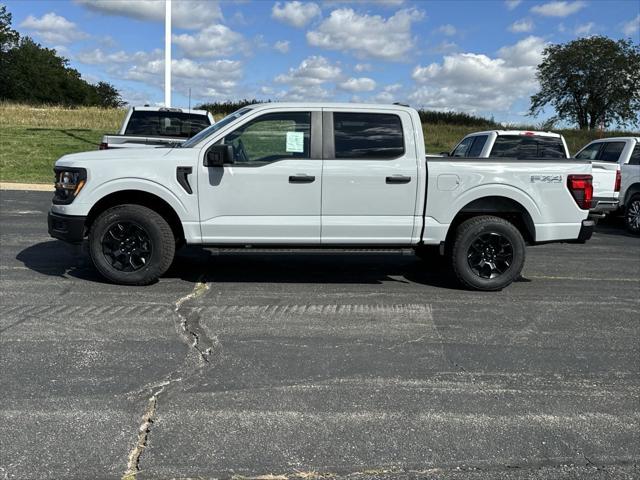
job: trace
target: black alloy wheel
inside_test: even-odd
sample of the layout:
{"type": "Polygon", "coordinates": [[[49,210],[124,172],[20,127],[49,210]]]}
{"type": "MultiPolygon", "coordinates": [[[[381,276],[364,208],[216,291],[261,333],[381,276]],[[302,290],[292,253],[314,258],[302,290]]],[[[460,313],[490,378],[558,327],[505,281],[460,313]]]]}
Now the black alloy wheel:
{"type": "Polygon", "coordinates": [[[469,266],[473,272],[481,278],[486,279],[493,279],[505,273],[513,263],[513,246],[508,238],[496,232],[480,234],[471,244],[467,253],[467,259],[469,266]]]}
{"type": "Polygon", "coordinates": [[[113,223],[105,232],[101,241],[102,251],[106,259],[114,269],[123,272],[133,272],[139,270],[148,264],[152,254],[153,249],[153,245],[146,230],[141,226],[135,223],[127,221],[121,221],[113,223]]]}

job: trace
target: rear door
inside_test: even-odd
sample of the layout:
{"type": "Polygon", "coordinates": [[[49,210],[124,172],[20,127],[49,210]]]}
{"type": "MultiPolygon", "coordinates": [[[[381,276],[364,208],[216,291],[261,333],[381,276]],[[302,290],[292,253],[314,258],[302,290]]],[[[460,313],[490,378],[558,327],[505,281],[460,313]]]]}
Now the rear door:
{"type": "Polygon", "coordinates": [[[323,109],[323,158],[321,240],[322,244],[371,244],[406,245],[410,244],[413,232],[418,180],[417,152],[411,119],[407,112],[385,110],[360,112],[344,109],[323,109]]]}

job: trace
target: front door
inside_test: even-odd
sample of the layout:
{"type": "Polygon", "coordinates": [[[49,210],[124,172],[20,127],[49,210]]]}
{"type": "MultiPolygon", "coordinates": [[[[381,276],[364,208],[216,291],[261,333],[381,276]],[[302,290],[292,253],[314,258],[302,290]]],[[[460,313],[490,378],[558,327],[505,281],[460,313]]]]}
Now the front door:
{"type": "Polygon", "coordinates": [[[217,142],[232,145],[234,163],[219,167],[205,167],[203,160],[206,156],[205,148],[199,162],[198,187],[202,238],[204,244],[318,244],[320,240],[320,212],[322,169],[320,128],[321,113],[312,109],[284,111],[279,109],[277,113],[260,112],[257,117],[250,118],[217,142]]]}

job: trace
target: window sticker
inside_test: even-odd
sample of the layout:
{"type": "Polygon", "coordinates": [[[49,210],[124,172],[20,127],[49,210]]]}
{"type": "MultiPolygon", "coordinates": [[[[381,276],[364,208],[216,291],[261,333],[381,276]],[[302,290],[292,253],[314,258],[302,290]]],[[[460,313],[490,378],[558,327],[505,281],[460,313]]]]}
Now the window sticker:
{"type": "Polygon", "coordinates": [[[304,151],[304,132],[286,132],[286,152],[303,153],[304,151]]]}

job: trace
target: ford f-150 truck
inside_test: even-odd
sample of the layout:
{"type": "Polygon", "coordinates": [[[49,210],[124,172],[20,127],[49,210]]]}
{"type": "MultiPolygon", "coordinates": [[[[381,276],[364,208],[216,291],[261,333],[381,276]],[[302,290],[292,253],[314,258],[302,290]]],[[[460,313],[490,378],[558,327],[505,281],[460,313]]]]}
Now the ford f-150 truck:
{"type": "MultiPolygon", "coordinates": [[[[510,158],[516,158],[524,160],[534,158],[546,158],[569,159],[570,155],[565,141],[562,135],[551,132],[504,130],[478,132],[467,135],[455,148],[450,155],[455,157],[510,158]]],[[[618,204],[617,192],[614,199],[615,172],[611,167],[601,162],[592,162],[593,190],[594,197],[591,205],[590,212],[592,218],[598,218],[616,209],[618,204]]],[[[592,158],[576,156],[579,160],[590,161],[595,160],[592,158]]]]}
{"type": "Polygon", "coordinates": [[[104,136],[98,149],[155,147],[181,143],[198,133],[205,128],[215,123],[212,114],[205,110],[193,110],[176,108],[154,107],[142,106],[144,107],[131,107],[127,113],[118,134],[104,136]]]}
{"type": "Polygon", "coordinates": [[[123,284],[145,285],[158,279],[171,265],[177,245],[188,244],[216,247],[246,247],[413,248],[420,256],[435,247],[451,260],[452,269],[464,287],[481,290],[499,290],[519,277],[525,260],[525,246],[555,241],[583,242],[590,237],[595,223],[587,219],[592,193],[591,165],[587,162],[547,159],[426,158],[423,131],[417,111],[406,106],[386,105],[269,103],[249,106],[234,113],[175,148],[99,151],[67,155],[55,162],[56,189],[48,219],[51,236],[77,244],[87,237],[90,256],[97,270],[109,280],[123,284]]]}
{"type": "Polygon", "coordinates": [[[592,161],[593,171],[605,172],[608,177],[605,191],[599,191],[594,187],[594,202],[608,204],[610,211],[616,210],[619,205],[625,217],[625,223],[629,231],[636,234],[640,234],[640,137],[612,137],[591,141],[576,154],[576,159],[587,159],[592,161]]]}

